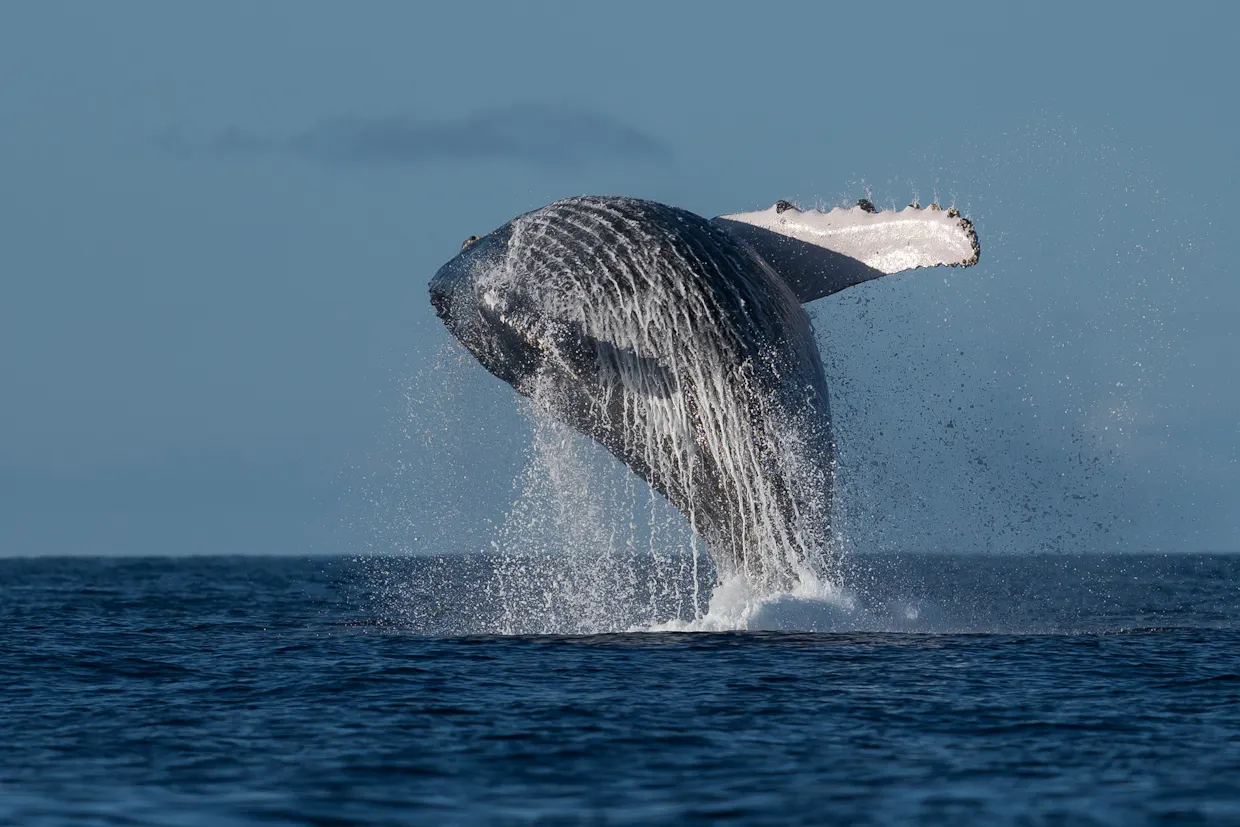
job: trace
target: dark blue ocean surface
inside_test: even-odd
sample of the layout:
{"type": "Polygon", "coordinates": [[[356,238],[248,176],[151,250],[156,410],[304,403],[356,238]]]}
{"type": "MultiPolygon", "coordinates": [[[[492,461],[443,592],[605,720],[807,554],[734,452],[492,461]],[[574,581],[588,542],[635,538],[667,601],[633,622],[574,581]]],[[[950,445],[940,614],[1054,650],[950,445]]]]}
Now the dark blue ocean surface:
{"type": "Polygon", "coordinates": [[[0,560],[0,822],[16,824],[948,824],[1240,824],[1240,556],[1160,557],[890,557],[855,561],[849,576],[869,612],[833,621],[834,632],[626,633],[583,636],[470,635],[470,614],[452,608],[486,602],[469,591],[486,561],[273,559],[0,560]]]}

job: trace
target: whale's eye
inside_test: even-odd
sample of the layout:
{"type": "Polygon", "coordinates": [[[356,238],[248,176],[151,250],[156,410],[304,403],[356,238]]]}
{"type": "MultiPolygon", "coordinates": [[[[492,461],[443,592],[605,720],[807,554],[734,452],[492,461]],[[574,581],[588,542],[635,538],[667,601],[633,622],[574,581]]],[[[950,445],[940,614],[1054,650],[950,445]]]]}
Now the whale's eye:
{"type": "Polygon", "coordinates": [[[467,248],[479,239],[479,237],[475,235],[472,235],[463,242],[461,246],[461,251],[467,248]]]}

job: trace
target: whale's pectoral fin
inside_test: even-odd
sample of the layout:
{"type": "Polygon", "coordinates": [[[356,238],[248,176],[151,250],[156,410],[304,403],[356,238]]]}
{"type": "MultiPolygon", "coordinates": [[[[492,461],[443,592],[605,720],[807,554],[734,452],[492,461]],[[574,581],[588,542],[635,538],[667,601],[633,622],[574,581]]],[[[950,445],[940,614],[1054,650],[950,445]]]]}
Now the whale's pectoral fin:
{"type": "Polygon", "coordinates": [[[665,399],[674,394],[679,385],[674,373],[656,357],[639,354],[631,348],[617,346],[611,342],[590,337],[600,366],[605,366],[616,374],[623,385],[630,390],[647,397],[665,399]]]}
{"type": "Polygon", "coordinates": [[[633,350],[593,336],[585,332],[579,323],[548,322],[543,325],[541,334],[545,350],[549,355],[548,364],[553,365],[571,380],[577,381],[586,376],[593,376],[601,369],[608,369],[614,372],[625,386],[642,395],[665,399],[674,392],[678,385],[674,374],[655,357],[642,355],[633,350]]]}
{"type": "Polygon", "coordinates": [[[783,200],[765,210],[719,216],[713,222],[749,243],[780,274],[802,302],[808,302],[880,276],[917,268],[940,266],[970,266],[978,262],[980,247],[972,223],[953,209],[943,210],[936,203],[925,209],[915,205],[899,211],[878,211],[866,200],[851,208],[837,208],[828,212],[802,210],[783,200]]]}

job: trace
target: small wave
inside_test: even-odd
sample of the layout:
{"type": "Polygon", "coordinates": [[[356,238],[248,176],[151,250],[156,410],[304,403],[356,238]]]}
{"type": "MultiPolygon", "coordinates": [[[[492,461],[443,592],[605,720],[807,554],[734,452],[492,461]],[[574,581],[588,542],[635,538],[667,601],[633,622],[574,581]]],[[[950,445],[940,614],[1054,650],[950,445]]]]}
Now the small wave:
{"type": "Polygon", "coordinates": [[[1232,673],[1225,673],[1196,679],[1173,681],[1165,685],[1169,688],[1210,685],[1217,684],[1229,684],[1240,683],[1240,674],[1232,673]]]}

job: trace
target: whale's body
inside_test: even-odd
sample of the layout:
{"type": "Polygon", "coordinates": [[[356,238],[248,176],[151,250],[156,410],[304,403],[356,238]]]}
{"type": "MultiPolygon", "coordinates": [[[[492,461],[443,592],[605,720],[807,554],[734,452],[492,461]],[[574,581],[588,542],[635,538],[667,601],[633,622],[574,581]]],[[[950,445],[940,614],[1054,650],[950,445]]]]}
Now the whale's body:
{"type": "MultiPolygon", "coordinates": [[[[784,589],[821,569],[829,530],[833,456],[827,386],[812,327],[802,302],[883,273],[853,253],[838,254],[816,236],[824,216],[857,212],[830,246],[863,245],[872,209],[803,214],[783,202],[768,211],[708,220],[684,210],[654,202],[618,197],[581,197],[559,201],[519,217],[465,247],[431,282],[432,302],[451,331],[487,369],[579,431],[598,441],[680,510],[708,543],[720,578],[739,575],[761,589],[784,589]],[[778,220],[804,217],[790,233],[778,220]]],[[[930,246],[926,239],[901,240],[915,223],[932,235],[954,220],[970,237],[972,230],[953,215],[927,213],[924,220],[883,230],[881,253],[891,259],[892,246],[930,246]]],[[[944,264],[976,261],[976,238],[971,237],[970,256],[931,250],[944,264]]]]}

